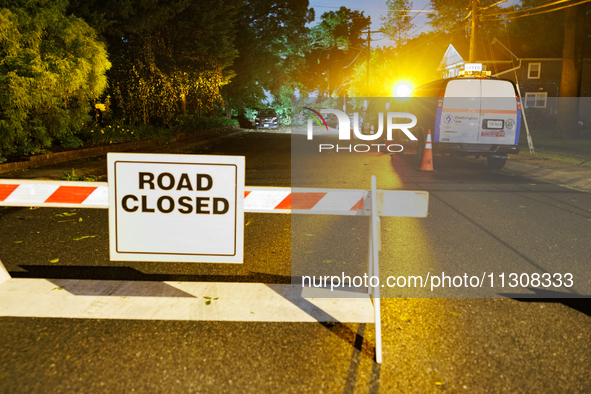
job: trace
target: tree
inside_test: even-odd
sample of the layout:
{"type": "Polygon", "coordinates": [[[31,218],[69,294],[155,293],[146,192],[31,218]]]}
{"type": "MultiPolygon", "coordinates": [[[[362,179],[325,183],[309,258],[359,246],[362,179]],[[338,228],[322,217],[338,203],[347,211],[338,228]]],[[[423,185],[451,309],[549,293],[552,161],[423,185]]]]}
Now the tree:
{"type": "Polygon", "coordinates": [[[80,15],[95,24],[108,43],[114,67],[109,74],[114,110],[119,117],[130,123],[148,123],[167,124],[175,115],[191,113],[200,114],[202,110],[211,115],[216,107],[223,107],[221,88],[227,84],[234,74],[230,67],[236,55],[234,46],[237,0],[216,1],[212,0],[178,0],[170,1],[148,0],[108,1],[91,0],[82,2],[72,2],[70,12],[80,15]]]}
{"type": "Polygon", "coordinates": [[[585,17],[588,9],[587,4],[580,4],[582,5],[569,7],[564,10],[564,42],[563,51],[559,106],[556,133],[565,138],[571,138],[578,135],[579,103],[579,99],[574,99],[580,96],[581,85],[583,50],[583,35],[585,24],[585,17]]]}
{"type": "Polygon", "coordinates": [[[430,4],[435,13],[429,14],[429,23],[435,31],[449,33],[456,35],[461,35],[468,38],[469,30],[469,21],[466,17],[470,11],[472,2],[471,0],[457,0],[453,2],[446,0],[430,0],[430,4]]]}
{"type": "Polygon", "coordinates": [[[3,2],[4,8],[0,9],[0,155],[16,152],[30,154],[50,145],[56,139],[67,145],[81,143],[73,135],[89,120],[90,102],[100,96],[107,86],[106,71],[111,67],[104,44],[98,40],[95,31],[80,18],[65,15],[67,1],[14,0],[3,2]]]}
{"type": "Polygon", "coordinates": [[[306,46],[309,29],[304,25],[314,19],[314,12],[308,9],[308,1],[292,0],[244,0],[239,10],[235,29],[237,33],[235,43],[238,54],[232,68],[236,74],[229,84],[223,88],[222,93],[226,105],[241,112],[245,108],[259,107],[266,98],[265,90],[275,96],[279,96],[283,86],[295,86],[293,76],[303,60],[303,52],[306,46]]]}
{"type": "Polygon", "coordinates": [[[382,30],[391,40],[395,42],[397,47],[403,44],[408,38],[408,33],[414,26],[412,19],[407,11],[404,11],[411,9],[413,3],[406,0],[387,0],[388,12],[387,17],[381,17],[382,25],[382,30]]]}
{"type": "Polygon", "coordinates": [[[370,25],[370,18],[364,16],[363,12],[351,10],[342,6],[338,11],[332,11],[322,14],[322,20],[318,25],[311,29],[309,41],[310,50],[305,57],[305,63],[300,70],[299,80],[304,91],[312,91],[317,90],[329,96],[346,94],[353,72],[353,67],[359,60],[367,57],[366,41],[363,36],[370,25]]]}

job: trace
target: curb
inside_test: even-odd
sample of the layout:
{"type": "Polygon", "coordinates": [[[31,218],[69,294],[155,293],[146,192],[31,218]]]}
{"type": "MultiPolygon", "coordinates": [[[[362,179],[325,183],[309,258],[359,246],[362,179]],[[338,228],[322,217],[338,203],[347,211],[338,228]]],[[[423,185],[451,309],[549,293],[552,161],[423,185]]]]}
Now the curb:
{"type": "Polygon", "coordinates": [[[506,164],[503,172],[510,172],[572,189],[583,192],[591,193],[591,168],[584,168],[566,164],[553,163],[546,161],[527,163],[519,159],[509,159],[506,164]]]}
{"type": "MultiPolygon", "coordinates": [[[[160,143],[155,140],[141,140],[129,142],[89,148],[62,152],[53,153],[29,157],[29,160],[24,161],[0,164],[0,173],[4,173],[40,166],[48,165],[97,156],[114,151],[124,151],[149,147],[155,146],[160,143]]],[[[169,142],[174,142],[197,139],[196,137],[203,137],[203,135],[192,133],[179,133],[169,142]]],[[[232,127],[220,127],[222,128],[207,129],[208,132],[214,132],[233,129],[232,127]]]]}

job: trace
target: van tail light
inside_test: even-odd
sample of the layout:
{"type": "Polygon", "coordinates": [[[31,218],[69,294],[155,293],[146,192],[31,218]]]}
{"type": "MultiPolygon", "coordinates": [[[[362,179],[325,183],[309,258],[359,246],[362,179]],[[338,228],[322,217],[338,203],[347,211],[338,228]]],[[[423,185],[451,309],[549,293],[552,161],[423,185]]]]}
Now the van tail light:
{"type": "Polygon", "coordinates": [[[520,98],[517,94],[516,97],[517,110],[521,110],[521,103],[520,98]]]}
{"type": "Polygon", "coordinates": [[[438,108],[442,108],[443,106],[444,97],[444,93],[443,92],[439,94],[438,107],[438,108]]]}

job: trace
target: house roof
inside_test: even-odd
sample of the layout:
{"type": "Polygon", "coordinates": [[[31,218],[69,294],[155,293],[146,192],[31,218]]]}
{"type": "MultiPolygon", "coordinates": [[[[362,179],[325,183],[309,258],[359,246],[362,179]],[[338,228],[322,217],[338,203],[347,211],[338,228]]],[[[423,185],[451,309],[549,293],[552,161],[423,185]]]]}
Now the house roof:
{"type": "Polygon", "coordinates": [[[465,62],[463,58],[451,43],[449,45],[438,67],[438,70],[442,70],[450,66],[465,62]]]}

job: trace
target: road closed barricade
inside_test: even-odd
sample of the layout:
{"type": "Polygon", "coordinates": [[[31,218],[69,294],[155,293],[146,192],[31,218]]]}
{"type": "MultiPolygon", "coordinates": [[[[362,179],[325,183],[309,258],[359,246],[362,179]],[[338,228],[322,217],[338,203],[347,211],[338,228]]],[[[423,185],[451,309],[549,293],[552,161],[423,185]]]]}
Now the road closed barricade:
{"type": "MultiPolygon", "coordinates": [[[[376,190],[376,178],[372,177],[370,190],[316,189],[244,186],[244,157],[173,155],[109,154],[109,183],[0,179],[0,206],[95,208],[109,209],[110,260],[242,263],[243,251],[244,212],[268,213],[370,216],[368,262],[368,276],[379,276],[380,216],[426,217],[428,208],[428,192],[376,190]],[[162,228],[168,236],[162,239],[162,228]]],[[[379,287],[368,287],[366,298],[313,299],[294,293],[292,285],[235,284],[219,284],[190,282],[167,284],[188,294],[199,293],[207,288],[234,294],[233,312],[228,316],[218,309],[200,310],[203,306],[187,296],[169,303],[162,299],[157,303],[142,304],[146,299],[130,297],[101,299],[102,309],[98,310],[88,297],[75,297],[87,291],[94,296],[111,295],[122,289],[143,288],[132,292],[151,296],[149,287],[157,284],[118,281],[117,290],[109,291],[113,281],[65,281],[63,285],[75,289],[65,296],[48,290],[46,281],[29,279],[11,279],[0,262],[0,291],[0,297],[18,294],[21,299],[28,297],[29,302],[4,303],[0,308],[0,316],[23,316],[105,318],[142,319],[138,311],[150,309],[149,319],[260,321],[317,321],[374,322],[376,330],[376,362],[382,362],[380,300],[379,287]],[[278,303],[267,302],[255,312],[243,305],[246,299],[256,299],[264,294],[278,303]],[[27,304],[36,312],[28,312],[18,306],[27,304]],[[39,290],[22,290],[25,285],[39,290]],[[176,315],[173,304],[182,312],[176,315]],[[252,312],[242,315],[244,309],[252,312]]]]}

